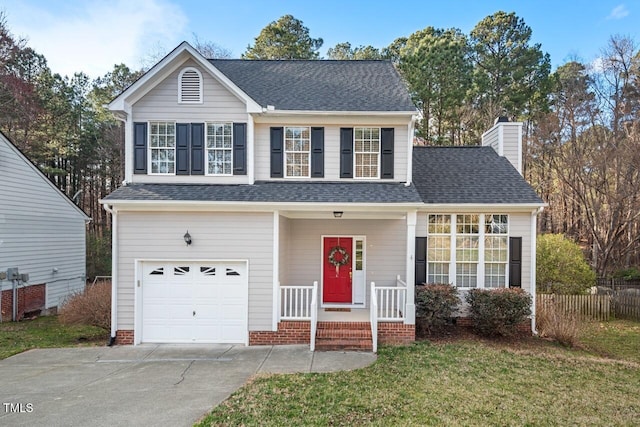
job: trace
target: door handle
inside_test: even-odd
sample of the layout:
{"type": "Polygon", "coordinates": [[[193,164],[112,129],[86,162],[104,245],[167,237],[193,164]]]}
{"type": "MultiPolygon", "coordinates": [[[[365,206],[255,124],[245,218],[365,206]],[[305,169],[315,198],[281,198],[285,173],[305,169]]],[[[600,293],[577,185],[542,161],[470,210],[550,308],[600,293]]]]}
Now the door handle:
{"type": "Polygon", "coordinates": [[[350,280],[351,279],[352,279],[353,274],[351,270],[349,273],[350,280]]]}
{"type": "Polygon", "coordinates": [[[193,316],[197,315],[196,314],[196,311],[193,311],[193,316]]]}

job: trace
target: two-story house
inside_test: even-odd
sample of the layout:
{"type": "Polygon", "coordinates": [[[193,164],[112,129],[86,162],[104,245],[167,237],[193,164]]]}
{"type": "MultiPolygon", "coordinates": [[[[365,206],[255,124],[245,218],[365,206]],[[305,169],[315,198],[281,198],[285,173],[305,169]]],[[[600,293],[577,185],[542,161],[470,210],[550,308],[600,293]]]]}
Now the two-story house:
{"type": "Polygon", "coordinates": [[[486,147],[413,147],[415,107],[393,64],[386,61],[314,61],[208,60],[184,42],[108,105],[125,125],[126,175],[124,185],[101,201],[113,217],[113,303],[112,336],[117,343],[176,342],[267,344],[309,343],[312,348],[375,348],[379,342],[403,343],[415,340],[414,284],[426,282],[455,283],[460,289],[520,286],[533,294],[535,283],[535,216],[543,204],[521,176],[520,123],[499,122],[482,137],[486,147]]]}

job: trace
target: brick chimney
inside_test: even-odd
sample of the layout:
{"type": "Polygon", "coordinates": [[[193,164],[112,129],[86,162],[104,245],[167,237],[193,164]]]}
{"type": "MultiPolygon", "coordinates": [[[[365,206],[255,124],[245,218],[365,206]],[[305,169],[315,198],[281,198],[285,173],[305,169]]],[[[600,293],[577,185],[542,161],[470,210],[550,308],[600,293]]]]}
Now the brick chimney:
{"type": "Polygon", "coordinates": [[[516,169],[522,175],[522,122],[510,122],[508,117],[500,116],[494,121],[494,126],[487,131],[482,136],[482,146],[490,146],[501,156],[505,157],[516,169]]]}

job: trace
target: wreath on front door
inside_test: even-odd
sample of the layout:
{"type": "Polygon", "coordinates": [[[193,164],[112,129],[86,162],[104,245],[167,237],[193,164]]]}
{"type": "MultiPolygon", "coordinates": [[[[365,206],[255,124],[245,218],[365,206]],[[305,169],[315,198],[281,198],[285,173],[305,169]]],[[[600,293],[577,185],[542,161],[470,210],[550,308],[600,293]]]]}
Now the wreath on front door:
{"type": "Polygon", "coordinates": [[[349,254],[344,248],[339,246],[336,246],[331,249],[329,253],[328,260],[337,270],[339,267],[347,265],[349,261],[349,254]]]}

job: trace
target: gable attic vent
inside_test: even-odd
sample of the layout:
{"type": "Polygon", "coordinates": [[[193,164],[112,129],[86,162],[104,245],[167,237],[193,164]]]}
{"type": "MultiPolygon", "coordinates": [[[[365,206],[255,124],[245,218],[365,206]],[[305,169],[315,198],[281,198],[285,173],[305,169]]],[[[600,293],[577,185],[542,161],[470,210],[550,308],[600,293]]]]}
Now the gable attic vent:
{"type": "Polygon", "coordinates": [[[179,75],[179,92],[178,97],[179,103],[202,103],[202,75],[196,68],[184,68],[179,75]]]}

